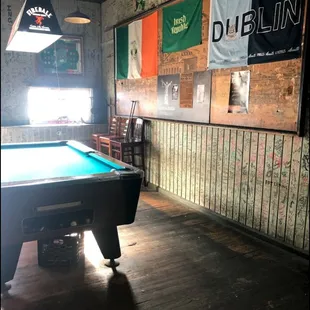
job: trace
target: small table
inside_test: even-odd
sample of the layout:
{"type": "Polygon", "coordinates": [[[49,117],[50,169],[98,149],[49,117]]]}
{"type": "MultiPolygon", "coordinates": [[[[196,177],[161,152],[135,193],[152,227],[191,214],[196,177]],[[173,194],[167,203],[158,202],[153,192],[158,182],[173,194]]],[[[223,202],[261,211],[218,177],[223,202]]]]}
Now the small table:
{"type": "Polygon", "coordinates": [[[94,150],[76,141],[62,141],[57,142],[10,144],[1,144],[1,285],[13,279],[23,242],[56,237],[86,230],[92,230],[104,258],[109,259],[113,268],[114,259],[121,256],[117,229],[119,225],[134,223],[143,175],[143,171],[94,150]]]}

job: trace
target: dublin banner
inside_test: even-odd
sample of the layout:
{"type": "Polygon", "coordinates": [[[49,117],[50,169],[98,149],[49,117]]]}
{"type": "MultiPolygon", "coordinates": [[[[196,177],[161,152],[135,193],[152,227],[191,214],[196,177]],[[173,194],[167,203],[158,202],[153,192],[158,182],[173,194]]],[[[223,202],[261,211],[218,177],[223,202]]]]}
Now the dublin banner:
{"type": "Polygon", "coordinates": [[[162,50],[165,53],[175,52],[183,50],[198,45],[202,44],[202,0],[184,0],[184,1],[174,5],[163,8],[163,27],[162,50]]]}
{"type": "Polygon", "coordinates": [[[208,69],[226,68],[240,66],[293,59],[301,56],[302,27],[303,23],[303,15],[305,4],[303,0],[211,0],[211,12],[209,30],[209,46],[208,69]]]}

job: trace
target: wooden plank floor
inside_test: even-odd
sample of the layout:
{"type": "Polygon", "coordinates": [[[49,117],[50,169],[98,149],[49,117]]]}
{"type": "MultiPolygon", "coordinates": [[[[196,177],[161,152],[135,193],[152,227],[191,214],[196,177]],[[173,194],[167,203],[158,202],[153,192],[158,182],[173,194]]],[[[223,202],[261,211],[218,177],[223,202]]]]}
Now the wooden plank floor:
{"type": "Polygon", "coordinates": [[[91,234],[86,234],[85,247],[86,258],[84,264],[70,270],[62,269],[54,270],[39,268],[37,264],[36,242],[24,244],[18,267],[9,296],[2,298],[1,310],[62,310],[146,309],[227,309],[231,310],[254,309],[309,309],[309,289],[308,266],[306,262],[295,256],[250,238],[217,223],[206,216],[157,193],[142,193],[135,224],[119,229],[120,238],[123,255],[120,260],[119,274],[114,275],[109,268],[103,266],[103,260],[91,234]]]}

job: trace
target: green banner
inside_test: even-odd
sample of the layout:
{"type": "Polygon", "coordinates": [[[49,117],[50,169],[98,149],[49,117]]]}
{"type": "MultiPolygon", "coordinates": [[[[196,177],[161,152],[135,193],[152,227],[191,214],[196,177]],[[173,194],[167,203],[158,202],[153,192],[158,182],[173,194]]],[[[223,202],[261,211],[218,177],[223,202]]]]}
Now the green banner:
{"type": "Polygon", "coordinates": [[[182,2],[175,5],[169,6],[163,9],[163,28],[162,51],[166,53],[175,52],[179,51],[184,50],[193,46],[200,45],[202,42],[202,0],[186,0],[182,2]]]}

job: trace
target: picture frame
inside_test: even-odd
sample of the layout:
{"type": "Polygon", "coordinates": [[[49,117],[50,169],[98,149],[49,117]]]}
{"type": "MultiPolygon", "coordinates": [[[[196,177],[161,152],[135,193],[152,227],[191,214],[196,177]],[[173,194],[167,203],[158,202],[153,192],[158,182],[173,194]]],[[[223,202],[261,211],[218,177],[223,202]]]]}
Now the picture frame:
{"type": "Polygon", "coordinates": [[[79,36],[74,36],[64,35],[54,43],[39,53],[38,53],[36,61],[37,65],[37,71],[39,75],[53,75],[57,74],[62,75],[83,75],[84,73],[83,41],[83,38],[79,36]]]}

